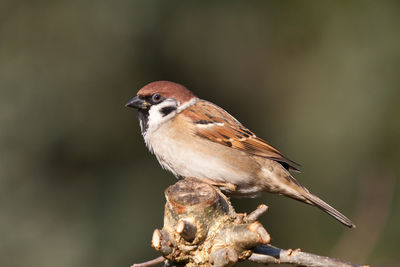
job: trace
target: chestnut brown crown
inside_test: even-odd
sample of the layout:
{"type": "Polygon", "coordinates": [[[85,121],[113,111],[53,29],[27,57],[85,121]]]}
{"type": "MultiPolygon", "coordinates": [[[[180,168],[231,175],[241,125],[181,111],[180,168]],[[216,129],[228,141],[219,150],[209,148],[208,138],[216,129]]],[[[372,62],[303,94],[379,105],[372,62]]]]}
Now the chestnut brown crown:
{"type": "Polygon", "coordinates": [[[185,103],[195,97],[196,97],[192,92],[182,85],[180,84],[168,81],[156,81],[148,84],[143,87],[138,91],[137,95],[140,97],[150,96],[156,93],[162,94],[161,95],[166,98],[173,98],[177,100],[181,104],[185,103]]]}

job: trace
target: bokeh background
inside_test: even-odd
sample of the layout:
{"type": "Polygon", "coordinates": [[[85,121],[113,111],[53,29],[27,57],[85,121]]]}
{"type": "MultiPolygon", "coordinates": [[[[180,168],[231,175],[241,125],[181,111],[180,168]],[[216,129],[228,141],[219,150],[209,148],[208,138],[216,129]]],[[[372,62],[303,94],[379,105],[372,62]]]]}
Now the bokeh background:
{"type": "MultiPolygon", "coordinates": [[[[357,229],[347,229],[317,209],[286,198],[264,194],[261,198],[232,200],[238,211],[251,211],[260,203],[267,203],[271,210],[260,219],[272,236],[272,243],[283,248],[301,248],[305,251],[341,258],[349,261],[377,266],[400,266],[400,183],[400,1],[157,1],[153,0],[77,1],[1,1],[0,5],[0,266],[71,266],[80,267],[125,266],[159,256],[150,246],[152,231],[162,226],[164,189],[176,181],[172,174],[163,171],[144,145],[134,110],[125,108],[124,104],[146,83],[157,80],[169,80],[185,84],[200,97],[219,104],[290,158],[303,164],[302,173],[296,176],[304,185],[355,221],[357,229]]],[[[240,266],[255,266],[243,262],[240,266]]]]}

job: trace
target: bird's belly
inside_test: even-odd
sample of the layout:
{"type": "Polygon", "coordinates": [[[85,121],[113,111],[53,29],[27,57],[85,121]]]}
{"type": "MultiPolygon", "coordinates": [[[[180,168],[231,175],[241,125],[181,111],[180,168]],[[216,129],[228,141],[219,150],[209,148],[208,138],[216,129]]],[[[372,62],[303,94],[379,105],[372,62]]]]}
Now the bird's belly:
{"type": "Polygon", "coordinates": [[[194,141],[189,142],[183,138],[165,138],[165,134],[161,136],[161,135],[154,134],[145,141],[149,148],[156,156],[161,165],[166,169],[172,172],[175,176],[182,177],[208,178],[217,182],[224,182],[233,184],[237,186],[237,194],[246,194],[253,195],[254,191],[261,191],[256,185],[257,184],[255,172],[259,168],[256,162],[243,152],[226,147],[206,140],[194,141]]]}

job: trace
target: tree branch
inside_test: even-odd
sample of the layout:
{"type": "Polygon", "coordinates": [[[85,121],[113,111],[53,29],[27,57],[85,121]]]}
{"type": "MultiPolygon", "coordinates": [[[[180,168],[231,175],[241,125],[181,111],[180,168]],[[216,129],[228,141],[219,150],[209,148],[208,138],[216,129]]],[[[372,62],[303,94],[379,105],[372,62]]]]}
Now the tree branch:
{"type": "Polygon", "coordinates": [[[156,258],[152,260],[151,260],[141,263],[134,264],[130,267],[149,267],[154,265],[159,264],[165,261],[165,258],[162,256],[156,258]]]}
{"type": "Polygon", "coordinates": [[[282,249],[269,245],[264,245],[256,247],[253,251],[253,254],[247,260],[263,264],[275,263],[282,264],[289,264],[307,266],[336,267],[368,267],[365,265],[361,266],[336,259],[304,252],[302,252],[299,250],[286,250],[282,249]]]}
{"type": "Polygon", "coordinates": [[[330,258],[303,252],[299,250],[285,250],[268,245],[270,237],[266,230],[257,220],[269,208],[265,205],[261,205],[249,215],[236,213],[228,199],[219,189],[194,178],[186,178],[169,187],[165,192],[166,200],[164,219],[164,228],[153,231],[152,246],[164,256],[135,266],[135,267],[145,267],[160,263],[168,259],[166,266],[208,266],[223,267],[232,266],[239,261],[248,260],[262,264],[277,263],[287,263],[296,265],[329,267],[333,266],[340,267],[361,266],[330,258]]]}

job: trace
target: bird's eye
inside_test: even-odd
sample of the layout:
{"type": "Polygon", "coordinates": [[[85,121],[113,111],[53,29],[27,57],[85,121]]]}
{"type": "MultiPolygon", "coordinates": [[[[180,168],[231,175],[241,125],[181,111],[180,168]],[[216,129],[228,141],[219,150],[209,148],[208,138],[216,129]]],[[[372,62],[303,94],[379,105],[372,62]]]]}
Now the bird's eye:
{"type": "Polygon", "coordinates": [[[162,94],[156,93],[152,95],[152,101],[155,103],[161,102],[159,101],[162,99],[161,95],[162,94]]]}

